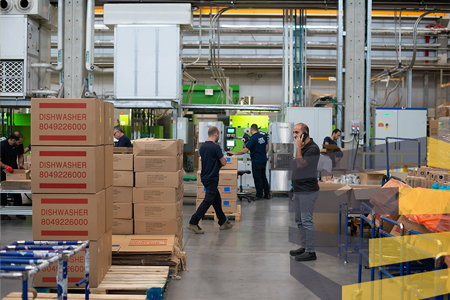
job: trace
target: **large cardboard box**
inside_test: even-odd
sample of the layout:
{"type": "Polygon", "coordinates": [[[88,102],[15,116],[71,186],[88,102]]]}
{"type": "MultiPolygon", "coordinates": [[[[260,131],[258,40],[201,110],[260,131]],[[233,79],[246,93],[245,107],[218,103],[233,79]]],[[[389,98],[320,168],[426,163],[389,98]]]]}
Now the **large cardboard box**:
{"type": "Polygon", "coordinates": [[[176,188],[159,188],[155,187],[155,188],[150,187],[146,188],[133,188],[133,203],[137,204],[140,203],[175,203],[179,201],[183,198],[183,190],[184,184],[176,188]]]}
{"type": "Polygon", "coordinates": [[[157,172],[161,171],[168,172],[175,172],[182,169],[183,165],[183,155],[178,155],[176,156],[136,156],[134,160],[134,172],[157,172]]]}
{"type": "Polygon", "coordinates": [[[437,107],[436,112],[436,118],[444,117],[448,117],[450,114],[449,115],[450,102],[446,102],[441,105],[437,107]]]}
{"type": "Polygon", "coordinates": [[[180,217],[182,210],[182,201],[175,203],[156,203],[138,204],[134,204],[134,219],[159,219],[176,220],[180,217]]]}
{"type": "Polygon", "coordinates": [[[139,139],[134,141],[133,146],[133,154],[136,156],[171,156],[182,155],[184,146],[183,140],[179,139],[175,140],[175,139],[170,140],[168,139],[155,139],[150,138],[146,139],[139,139]]]}
{"type": "MultiPolygon", "coordinates": [[[[409,218],[403,215],[401,215],[396,222],[404,224],[405,230],[413,230],[423,234],[430,233],[432,233],[422,224],[420,224],[409,218]]],[[[399,226],[394,226],[390,233],[394,236],[399,236],[401,235],[399,226]]]]}
{"type": "Polygon", "coordinates": [[[113,254],[118,253],[121,247],[121,245],[127,236],[125,235],[117,235],[113,234],[112,237],[112,250],[113,254]]]}
{"type": "Polygon", "coordinates": [[[113,202],[116,203],[132,203],[133,201],[133,188],[131,187],[119,187],[113,186],[113,202]]]}
{"type": "Polygon", "coordinates": [[[32,182],[32,193],[96,193],[104,189],[105,169],[104,162],[104,157],[105,153],[104,146],[88,147],[77,147],[33,146],[32,159],[36,167],[32,182]]]}
{"type": "Polygon", "coordinates": [[[112,231],[114,235],[124,235],[133,234],[134,230],[133,228],[134,222],[134,220],[130,219],[129,220],[121,219],[114,219],[113,222],[113,226],[112,231]]]}
{"type": "MultiPolygon", "coordinates": [[[[237,170],[220,170],[219,173],[219,186],[237,186],[237,170]]],[[[202,185],[201,180],[201,171],[197,171],[197,185],[202,185]]]]}
{"type": "Polygon", "coordinates": [[[179,171],[175,172],[135,172],[135,187],[159,187],[163,188],[166,187],[170,187],[175,188],[180,186],[183,182],[183,171],[179,171]]]}
{"type": "MultiPolygon", "coordinates": [[[[237,170],[238,166],[238,157],[236,156],[226,156],[226,159],[227,163],[225,166],[221,167],[221,170],[237,170]]],[[[201,158],[200,156],[198,166],[198,170],[200,170],[202,169],[201,158]]]]}
{"type": "Polygon", "coordinates": [[[133,204],[131,203],[113,203],[113,218],[116,219],[132,219],[133,217],[133,204]]]}
{"type": "Polygon", "coordinates": [[[133,187],[134,185],[134,175],[133,171],[113,171],[113,186],[118,187],[118,186],[127,187],[133,187]]]}
{"type": "Polygon", "coordinates": [[[33,240],[98,240],[105,232],[106,227],[105,222],[105,190],[95,194],[33,194],[33,216],[32,220],[33,224],[33,240]]]}
{"type": "MultiPolygon", "coordinates": [[[[233,213],[237,212],[237,200],[226,200],[222,199],[222,209],[224,213],[233,213]]],[[[196,202],[196,208],[198,208],[201,203],[202,203],[203,199],[197,199],[196,202]]],[[[211,205],[207,212],[209,213],[213,213],[214,211],[214,207],[212,206],[211,205]]]]}
{"type": "MultiPolygon", "coordinates": [[[[105,233],[97,240],[90,242],[89,273],[89,285],[93,288],[97,287],[111,266],[112,262],[112,231],[110,230],[105,233]]],[[[85,251],[81,251],[70,258],[68,264],[68,288],[76,288],[75,284],[85,277],[85,251]]],[[[34,287],[57,287],[56,278],[58,267],[56,263],[37,273],[34,277],[34,287]]],[[[79,287],[84,287],[84,283],[83,285],[79,287]]]]}
{"type": "Polygon", "coordinates": [[[438,138],[439,134],[439,120],[430,120],[429,123],[429,133],[430,137],[438,138]]]}
{"type": "Polygon", "coordinates": [[[61,146],[65,145],[72,146],[96,146],[103,145],[105,140],[103,101],[96,99],[88,99],[84,98],[76,99],[66,99],[36,98],[31,100],[31,126],[32,130],[31,139],[32,146],[61,146]]]}
{"type": "Polygon", "coordinates": [[[113,149],[113,153],[116,154],[133,154],[133,148],[131,147],[114,147],[113,149]]]}
{"type": "Polygon", "coordinates": [[[114,136],[113,138],[114,132],[114,128],[115,124],[114,119],[114,104],[110,102],[104,101],[104,127],[105,145],[113,145],[114,143],[114,136]]]}
{"type": "MultiPolygon", "coordinates": [[[[222,199],[231,200],[237,200],[237,186],[218,186],[218,189],[222,199]]],[[[197,198],[202,199],[205,197],[206,188],[203,186],[197,186],[197,198]]]]}
{"type": "Polygon", "coordinates": [[[105,152],[104,157],[104,161],[105,169],[104,167],[105,173],[105,188],[107,188],[113,185],[113,164],[112,166],[111,162],[113,159],[113,145],[105,145],[104,148],[105,152]]]}
{"type": "Polygon", "coordinates": [[[134,222],[135,230],[135,234],[150,234],[161,235],[174,234],[176,235],[181,233],[183,228],[182,216],[177,220],[163,220],[153,219],[155,220],[149,219],[135,219],[134,222]]]}
{"type": "Polygon", "coordinates": [[[113,169],[117,171],[133,171],[133,155],[131,154],[113,154],[113,169]]]}
{"type": "Polygon", "coordinates": [[[106,189],[105,190],[105,221],[106,231],[107,231],[112,228],[113,224],[113,188],[112,186],[106,189]]]}

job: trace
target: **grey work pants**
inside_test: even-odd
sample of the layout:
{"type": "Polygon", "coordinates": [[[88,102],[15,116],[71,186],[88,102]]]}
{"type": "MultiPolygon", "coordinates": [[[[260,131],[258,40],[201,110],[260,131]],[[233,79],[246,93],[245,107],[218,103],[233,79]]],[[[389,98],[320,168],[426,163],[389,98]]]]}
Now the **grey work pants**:
{"type": "Polygon", "coordinates": [[[313,219],[314,208],[315,202],[319,195],[319,191],[314,192],[294,192],[294,201],[295,221],[297,224],[300,236],[301,242],[301,247],[305,248],[307,252],[315,252],[314,244],[315,238],[315,229],[313,219]]]}

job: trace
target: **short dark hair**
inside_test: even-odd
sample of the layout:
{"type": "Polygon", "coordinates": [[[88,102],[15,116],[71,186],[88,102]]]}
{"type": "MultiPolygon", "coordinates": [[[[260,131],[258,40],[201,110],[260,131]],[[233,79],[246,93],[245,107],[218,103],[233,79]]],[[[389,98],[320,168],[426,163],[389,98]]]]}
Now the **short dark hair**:
{"type": "Polygon", "coordinates": [[[260,130],[259,129],[257,124],[252,124],[251,126],[251,130],[256,131],[260,130]]]}
{"type": "Polygon", "coordinates": [[[7,139],[12,140],[19,141],[20,139],[21,138],[17,135],[13,133],[9,136],[9,138],[7,139]]]}
{"type": "Polygon", "coordinates": [[[21,138],[23,138],[23,136],[19,131],[15,131],[16,132],[12,133],[20,139],[21,138]]]}
{"type": "Polygon", "coordinates": [[[123,129],[119,126],[115,126],[114,129],[115,132],[118,132],[116,131],[123,133],[123,129]]]}
{"type": "Polygon", "coordinates": [[[335,134],[342,131],[340,129],[336,129],[334,130],[333,130],[332,134],[335,134]]]}
{"type": "Polygon", "coordinates": [[[213,126],[209,128],[208,131],[208,135],[209,137],[214,136],[216,133],[220,133],[219,129],[217,127],[213,126]]]}

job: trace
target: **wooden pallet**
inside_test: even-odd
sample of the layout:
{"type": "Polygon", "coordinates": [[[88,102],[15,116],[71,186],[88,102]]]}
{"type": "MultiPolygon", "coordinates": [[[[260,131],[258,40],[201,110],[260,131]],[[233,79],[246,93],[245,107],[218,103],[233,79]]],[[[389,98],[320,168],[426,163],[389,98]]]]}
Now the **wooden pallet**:
{"type": "MultiPolygon", "coordinates": [[[[236,222],[237,221],[241,221],[241,205],[237,205],[237,212],[233,213],[225,213],[225,215],[229,218],[234,218],[236,222]]],[[[204,217],[205,218],[214,218],[215,221],[218,221],[218,219],[215,214],[215,212],[207,212],[204,217]]]]}
{"type": "Polygon", "coordinates": [[[156,267],[150,266],[111,266],[111,267],[102,281],[97,288],[90,288],[91,294],[107,294],[111,292],[128,292],[133,293],[141,292],[146,294],[148,299],[163,299],[163,293],[167,285],[169,273],[169,267],[167,266],[156,267]]]}
{"type": "MultiPolygon", "coordinates": [[[[90,294],[89,297],[90,300],[144,300],[148,299],[146,295],[125,295],[97,294],[99,295],[90,294]]],[[[53,300],[57,298],[57,293],[40,293],[36,299],[37,300],[53,300]]],[[[18,292],[14,292],[6,296],[3,300],[22,300],[22,293],[18,292]]],[[[68,294],[68,300],[74,299],[75,300],[81,300],[85,299],[85,294],[68,294]]],[[[33,295],[29,292],[29,299],[33,299],[33,295]]]]}

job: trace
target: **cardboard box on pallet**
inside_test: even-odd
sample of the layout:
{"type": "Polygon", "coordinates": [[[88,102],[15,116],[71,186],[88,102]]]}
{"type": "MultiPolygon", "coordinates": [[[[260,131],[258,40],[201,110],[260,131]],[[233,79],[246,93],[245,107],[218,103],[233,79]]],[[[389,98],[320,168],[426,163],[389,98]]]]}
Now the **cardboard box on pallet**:
{"type": "MultiPolygon", "coordinates": [[[[221,196],[222,200],[226,199],[227,200],[237,200],[237,193],[238,189],[237,186],[218,186],[218,189],[221,196]]],[[[197,198],[202,200],[205,196],[206,188],[203,186],[197,186],[197,198]]]]}
{"type": "Polygon", "coordinates": [[[135,187],[159,187],[163,188],[167,187],[176,188],[180,186],[183,182],[183,171],[182,170],[175,172],[135,172],[135,187]]]}
{"type": "Polygon", "coordinates": [[[429,133],[430,137],[438,138],[439,134],[439,120],[430,120],[429,123],[429,133]]]}
{"type": "MultiPolygon", "coordinates": [[[[89,274],[89,284],[91,288],[97,287],[111,266],[112,260],[112,231],[110,230],[104,233],[98,240],[90,241],[89,274]]],[[[81,251],[70,258],[68,264],[68,288],[76,288],[75,284],[85,277],[85,251],[81,251]]],[[[34,287],[49,287],[53,288],[57,287],[56,279],[57,271],[57,264],[55,263],[34,275],[34,287]]],[[[84,287],[84,283],[83,285],[79,287],[84,287]]]]}
{"type": "Polygon", "coordinates": [[[112,186],[106,189],[105,190],[105,221],[106,231],[107,231],[112,228],[113,224],[113,193],[114,191],[112,186]]]}
{"type": "Polygon", "coordinates": [[[132,203],[133,201],[133,187],[119,187],[113,186],[113,203],[132,203]]]}
{"type": "Polygon", "coordinates": [[[103,101],[96,99],[88,99],[84,98],[76,99],[71,99],[35,98],[31,100],[31,126],[32,130],[31,141],[32,147],[41,146],[80,146],[84,147],[89,146],[99,146],[105,144],[104,113],[104,106],[103,101]]]}
{"type": "Polygon", "coordinates": [[[134,233],[134,229],[133,224],[134,226],[134,220],[132,219],[127,220],[123,219],[113,219],[113,223],[112,232],[114,235],[125,235],[132,234],[134,233]]]}
{"type": "Polygon", "coordinates": [[[132,171],[113,171],[113,186],[118,187],[120,186],[125,187],[133,187],[134,185],[134,172],[132,171]]]}
{"type": "Polygon", "coordinates": [[[162,220],[154,219],[134,219],[135,234],[151,234],[160,235],[173,234],[177,235],[181,233],[183,228],[183,216],[182,213],[178,220],[168,220],[160,219],[162,220]]]}
{"type": "Polygon", "coordinates": [[[4,169],[1,171],[4,172],[6,176],[6,180],[1,183],[1,188],[4,190],[30,190],[31,188],[31,182],[30,177],[31,173],[30,170],[24,170],[16,169],[15,168],[14,173],[10,173],[4,169]]]}
{"type": "Polygon", "coordinates": [[[113,203],[113,218],[116,219],[132,219],[133,217],[133,204],[131,203],[113,203]]]}
{"type": "Polygon", "coordinates": [[[113,185],[113,165],[110,163],[113,159],[113,145],[106,145],[104,146],[105,152],[104,156],[105,174],[104,173],[105,181],[105,186],[104,184],[105,189],[113,185]]]}
{"type": "Polygon", "coordinates": [[[176,188],[160,188],[156,187],[136,188],[136,186],[133,190],[133,203],[137,204],[138,203],[174,203],[179,201],[183,198],[184,186],[183,184],[176,188]]]}
{"type": "Polygon", "coordinates": [[[67,193],[71,194],[76,193],[96,193],[104,189],[105,169],[105,163],[104,159],[105,151],[104,146],[88,147],[68,147],[46,146],[33,146],[32,159],[36,167],[36,172],[33,177],[31,188],[33,194],[38,193],[67,193]]]}
{"type": "MultiPolygon", "coordinates": [[[[238,157],[236,156],[226,156],[226,158],[227,164],[220,169],[222,170],[237,170],[238,168],[238,157]]],[[[200,156],[198,166],[198,170],[201,170],[201,158],[200,156]]]]}
{"type": "MultiPolygon", "coordinates": [[[[237,212],[237,200],[226,200],[222,199],[222,209],[224,213],[233,213],[237,212]]],[[[196,208],[198,208],[201,203],[202,203],[203,199],[197,199],[196,202],[196,208]]],[[[207,212],[209,213],[213,213],[214,211],[214,207],[212,206],[211,205],[207,212]]]]}
{"type": "Polygon", "coordinates": [[[136,156],[134,159],[134,172],[157,172],[161,171],[168,172],[175,172],[183,168],[183,155],[179,155],[175,156],[136,156]]]}
{"type": "MultiPolygon", "coordinates": [[[[219,173],[219,186],[237,186],[237,170],[220,170],[219,173]]],[[[197,185],[202,185],[201,180],[201,171],[197,171],[197,185]]]]}
{"type": "Polygon", "coordinates": [[[104,101],[104,127],[105,145],[113,145],[114,143],[114,136],[113,138],[114,132],[114,124],[115,126],[114,117],[114,104],[110,102],[104,101]]]}
{"type": "Polygon", "coordinates": [[[180,216],[182,212],[182,200],[175,203],[148,203],[134,204],[134,219],[150,219],[154,220],[158,219],[173,220],[177,220],[180,216]]]}
{"type": "Polygon", "coordinates": [[[182,155],[184,146],[183,140],[179,139],[175,140],[175,139],[169,140],[171,139],[157,139],[148,138],[144,139],[139,139],[134,141],[133,146],[133,152],[134,156],[173,156],[182,155]]]}
{"type": "Polygon", "coordinates": [[[105,232],[106,227],[105,222],[105,190],[95,194],[33,194],[33,216],[32,220],[33,224],[33,240],[98,240],[105,232]]]}
{"type": "Polygon", "coordinates": [[[134,156],[131,154],[113,154],[113,170],[118,171],[133,171],[133,160],[134,156]]]}

